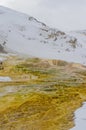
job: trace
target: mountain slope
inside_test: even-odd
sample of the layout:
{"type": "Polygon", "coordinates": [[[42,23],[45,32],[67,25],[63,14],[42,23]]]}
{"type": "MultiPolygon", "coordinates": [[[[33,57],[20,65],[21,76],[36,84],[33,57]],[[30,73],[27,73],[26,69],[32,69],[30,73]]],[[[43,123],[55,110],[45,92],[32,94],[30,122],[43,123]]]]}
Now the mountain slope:
{"type": "Polygon", "coordinates": [[[58,59],[67,61],[80,63],[82,64],[86,64],[86,54],[85,49],[86,47],[82,43],[78,41],[75,34],[74,37],[72,33],[67,34],[57,29],[53,29],[44,24],[38,21],[34,18],[25,14],[17,12],[13,10],[0,6],[0,45],[6,49],[12,52],[23,54],[30,56],[36,56],[34,57],[53,59],[58,59]]]}

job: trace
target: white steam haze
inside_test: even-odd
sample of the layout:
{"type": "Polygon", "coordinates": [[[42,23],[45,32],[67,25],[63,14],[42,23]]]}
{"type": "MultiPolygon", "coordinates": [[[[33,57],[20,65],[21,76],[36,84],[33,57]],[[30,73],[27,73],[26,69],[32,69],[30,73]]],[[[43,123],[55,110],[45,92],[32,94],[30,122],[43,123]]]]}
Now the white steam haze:
{"type": "Polygon", "coordinates": [[[59,29],[68,31],[73,30],[85,30],[86,28],[86,0],[0,0],[0,5],[6,6],[13,9],[26,13],[34,17],[43,22],[52,27],[59,28],[59,29]]]}

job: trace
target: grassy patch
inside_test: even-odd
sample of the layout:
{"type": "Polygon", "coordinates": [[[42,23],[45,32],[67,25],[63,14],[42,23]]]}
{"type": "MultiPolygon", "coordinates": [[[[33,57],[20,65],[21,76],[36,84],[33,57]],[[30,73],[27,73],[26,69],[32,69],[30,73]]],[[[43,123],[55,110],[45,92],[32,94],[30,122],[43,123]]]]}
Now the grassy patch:
{"type": "Polygon", "coordinates": [[[64,64],[60,62],[54,61],[55,62],[52,66],[48,61],[36,58],[32,59],[25,59],[13,57],[9,57],[8,60],[3,63],[4,69],[0,71],[0,75],[4,76],[8,76],[12,78],[14,80],[11,82],[0,82],[0,93],[4,92],[3,93],[3,94],[0,98],[0,130],[53,130],[67,130],[72,127],[73,127],[73,112],[81,105],[83,101],[86,101],[86,84],[85,73],[86,72],[81,69],[76,68],[69,64],[64,64]],[[13,89],[11,90],[8,89],[12,87],[13,89]],[[11,60],[14,59],[13,61],[11,60]]]}

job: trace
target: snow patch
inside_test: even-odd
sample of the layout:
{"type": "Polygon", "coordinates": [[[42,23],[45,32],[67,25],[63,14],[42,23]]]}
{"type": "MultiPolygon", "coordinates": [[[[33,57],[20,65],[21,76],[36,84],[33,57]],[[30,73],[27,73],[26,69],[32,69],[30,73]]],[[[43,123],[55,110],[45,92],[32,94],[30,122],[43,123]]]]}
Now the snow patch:
{"type": "Polygon", "coordinates": [[[4,82],[11,81],[13,80],[9,77],[6,77],[0,76],[0,82],[4,82]]]}
{"type": "Polygon", "coordinates": [[[75,116],[75,121],[74,119],[75,123],[75,127],[69,130],[86,130],[86,102],[84,102],[82,107],[77,110],[76,109],[75,116]]]}

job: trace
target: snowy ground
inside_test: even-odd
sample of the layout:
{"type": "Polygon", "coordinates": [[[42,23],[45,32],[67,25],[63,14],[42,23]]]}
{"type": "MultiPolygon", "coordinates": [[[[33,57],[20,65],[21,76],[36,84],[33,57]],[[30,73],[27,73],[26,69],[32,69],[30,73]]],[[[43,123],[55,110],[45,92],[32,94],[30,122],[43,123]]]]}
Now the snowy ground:
{"type": "Polygon", "coordinates": [[[34,18],[25,14],[20,13],[7,8],[3,7],[0,6],[0,43],[1,47],[5,46],[4,47],[12,52],[23,54],[30,56],[39,57],[39,58],[58,59],[63,60],[71,62],[79,63],[84,64],[86,65],[86,36],[85,32],[78,32],[80,33],[75,32],[71,32],[67,34],[57,29],[53,29],[38,21],[34,18]]]}
{"type": "Polygon", "coordinates": [[[75,127],[69,130],[86,130],[86,102],[84,102],[82,107],[78,109],[75,113],[75,127]]]}

